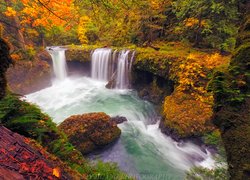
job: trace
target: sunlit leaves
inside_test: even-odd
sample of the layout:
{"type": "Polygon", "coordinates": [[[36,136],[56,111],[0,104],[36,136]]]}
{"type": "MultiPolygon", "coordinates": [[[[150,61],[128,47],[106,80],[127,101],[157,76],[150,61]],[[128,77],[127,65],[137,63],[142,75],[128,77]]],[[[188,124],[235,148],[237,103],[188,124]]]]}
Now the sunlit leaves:
{"type": "Polygon", "coordinates": [[[7,7],[7,10],[3,13],[7,16],[15,16],[17,12],[11,7],[7,7]]]}

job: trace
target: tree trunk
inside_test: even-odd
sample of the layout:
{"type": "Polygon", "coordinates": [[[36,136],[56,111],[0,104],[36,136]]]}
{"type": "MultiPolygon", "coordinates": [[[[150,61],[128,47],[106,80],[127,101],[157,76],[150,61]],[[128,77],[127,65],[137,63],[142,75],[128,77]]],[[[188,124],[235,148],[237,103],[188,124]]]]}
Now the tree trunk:
{"type": "MultiPolygon", "coordinates": [[[[14,16],[13,19],[13,24],[14,22],[13,26],[17,27],[16,28],[17,37],[18,45],[21,49],[25,50],[26,49],[25,44],[25,40],[22,30],[21,32],[21,27],[19,18],[16,16],[14,16]]],[[[7,5],[8,6],[12,7],[12,4],[10,0],[5,0],[5,1],[7,5]]]]}
{"type": "Polygon", "coordinates": [[[200,13],[199,18],[198,26],[195,36],[195,42],[194,46],[196,46],[196,47],[200,45],[201,37],[201,33],[202,23],[201,25],[202,19],[201,15],[200,13]]]}

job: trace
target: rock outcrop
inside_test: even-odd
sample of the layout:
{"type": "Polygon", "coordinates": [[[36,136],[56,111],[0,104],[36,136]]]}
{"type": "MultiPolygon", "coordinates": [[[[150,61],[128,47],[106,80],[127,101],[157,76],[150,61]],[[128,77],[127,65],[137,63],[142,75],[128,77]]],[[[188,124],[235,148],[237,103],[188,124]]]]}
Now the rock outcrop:
{"type": "Polygon", "coordinates": [[[8,69],[7,74],[6,73],[9,86],[12,92],[24,95],[24,94],[28,94],[39,90],[49,86],[50,84],[51,86],[51,69],[48,63],[45,61],[40,60],[36,59],[37,60],[31,61],[22,60],[15,62],[14,66],[8,69]]]}
{"type": "Polygon", "coordinates": [[[78,115],[74,115],[68,118],[59,125],[59,128],[67,135],[69,140],[82,154],[86,154],[91,152],[97,149],[100,149],[111,143],[112,143],[118,139],[121,133],[121,131],[108,115],[104,113],[87,113],[89,114],[78,115]]]}
{"type": "Polygon", "coordinates": [[[127,118],[122,116],[113,116],[115,117],[111,117],[111,122],[115,122],[116,124],[120,124],[127,121],[127,118]]]}
{"type": "Polygon", "coordinates": [[[250,179],[250,108],[250,63],[250,58],[250,2],[246,1],[242,4],[244,21],[242,24],[238,39],[238,46],[235,54],[230,63],[229,70],[225,72],[221,71],[217,71],[214,75],[212,82],[215,100],[214,113],[214,119],[213,121],[216,126],[220,128],[227,156],[227,160],[229,166],[230,180],[241,180],[250,179]]]}

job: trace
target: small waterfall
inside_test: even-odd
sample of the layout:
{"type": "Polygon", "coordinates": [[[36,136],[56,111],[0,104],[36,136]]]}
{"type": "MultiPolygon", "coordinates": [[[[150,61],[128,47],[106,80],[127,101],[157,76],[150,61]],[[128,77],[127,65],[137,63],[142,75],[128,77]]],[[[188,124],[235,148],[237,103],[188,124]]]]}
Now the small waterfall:
{"type": "Polygon", "coordinates": [[[129,58],[129,55],[130,51],[128,50],[122,50],[119,55],[118,60],[117,67],[117,71],[116,88],[119,89],[125,89],[129,88],[130,82],[129,83],[130,77],[130,76],[133,60],[135,55],[135,51],[132,52],[131,58],[129,58]]]}
{"type": "Polygon", "coordinates": [[[65,79],[67,76],[67,66],[66,62],[65,51],[66,49],[58,47],[47,47],[46,49],[51,56],[52,58],[53,64],[53,68],[56,79],[61,80],[65,79]]]}
{"type": "Polygon", "coordinates": [[[91,75],[92,78],[99,80],[108,81],[110,77],[112,67],[112,63],[109,62],[112,60],[112,49],[106,48],[100,48],[98,49],[97,49],[93,52],[91,60],[92,64],[91,75]]]}
{"type": "Polygon", "coordinates": [[[95,50],[92,54],[92,64],[91,77],[94,79],[106,81],[113,81],[114,83],[115,84],[110,86],[117,89],[125,89],[129,88],[130,82],[129,83],[131,69],[132,67],[132,63],[135,55],[135,51],[131,52],[130,50],[124,50],[120,51],[116,50],[112,52],[112,49],[106,48],[100,48],[95,50]]]}
{"type": "Polygon", "coordinates": [[[128,82],[129,84],[128,79],[128,74],[129,64],[128,60],[129,58],[128,56],[130,51],[128,50],[122,50],[119,55],[118,60],[117,67],[117,71],[116,88],[119,89],[123,89],[127,88],[128,82]]]}

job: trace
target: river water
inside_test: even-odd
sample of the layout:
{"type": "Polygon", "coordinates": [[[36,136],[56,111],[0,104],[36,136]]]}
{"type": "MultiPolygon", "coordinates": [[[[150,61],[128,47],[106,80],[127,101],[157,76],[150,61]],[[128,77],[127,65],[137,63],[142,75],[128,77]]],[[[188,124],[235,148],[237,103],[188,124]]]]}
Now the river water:
{"type": "Polygon", "coordinates": [[[153,106],[149,102],[139,99],[135,91],[129,90],[110,90],[105,88],[105,82],[97,81],[87,77],[72,77],[55,83],[50,87],[26,96],[27,100],[40,106],[42,110],[50,115],[54,120],[58,124],[71,115],[92,112],[104,112],[112,116],[120,115],[125,117],[129,120],[118,126],[122,129],[122,134],[120,139],[116,144],[105,151],[93,156],[106,161],[117,162],[120,168],[132,175],[145,179],[159,179],[168,179],[183,179],[185,171],[195,165],[199,165],[209,167],[214,163],[209,152],[204,152],[197,146],[190,142],[178,143],[160,132],[158,125],[158,118],[153,106]]]}
{"type": "Polygon", "coordinates": [[[52,117],[55,123],[60,124],[63,120],[72,115],[93,112],[104,112],[111,116],[122,116],[126,117],[128,121],[118,125],[122,131],[121,138],[112,146],[103,151],[88,156],[91,160],[100,159],[106,162],[115,162],[124,171],[138,179],[157,179],[161,180],[170,179],[184,179],[186,171],[195,166],[201,166],[210,168],[214,165],[214,161],[209,152],[190,142],[175,142],[172,138],[162,134],[159,128],[159,117],[155,111],[152,104],[139,98],[134,90],[126,89],[128,86],[128,81],[125,76],[129,76],[134,53],[131,54],[131,58],[128,57],[129,51],[121,51],[118,56],[117,71],[117,83],[120,84],[117,88],[111,90],[106,88],[107,80],[114,72],[115,58],[117,52],[106,49],[97,49],[92,56],[92,78],[86,77],[67,77],[67,66],[64,51],[66,50],[56,47],[46,48],[52,57],[55,79],[52,86],[26,96],[27,101],[37,104],[41,109],[52,117]]]}

